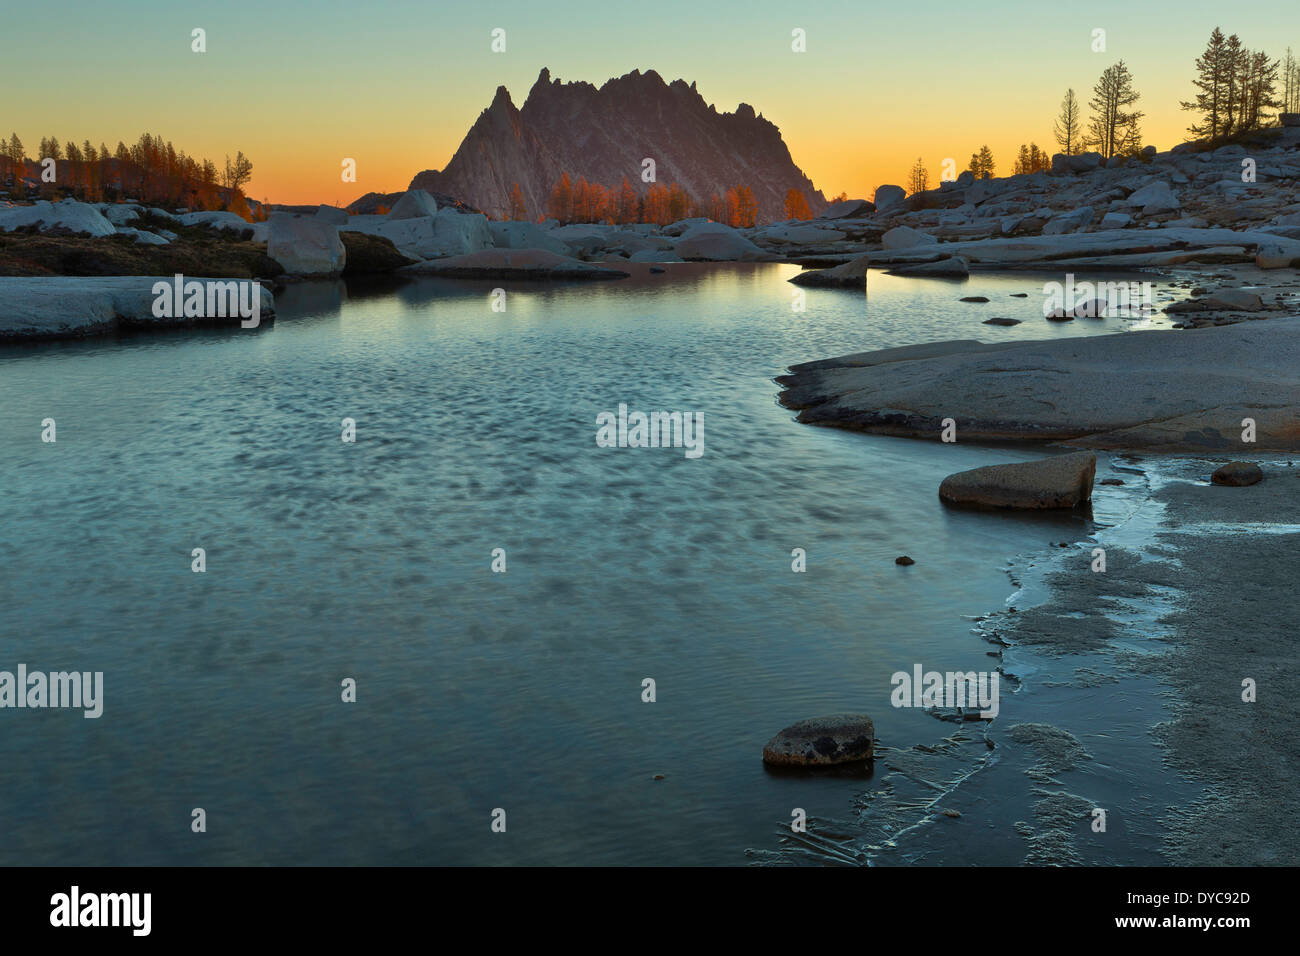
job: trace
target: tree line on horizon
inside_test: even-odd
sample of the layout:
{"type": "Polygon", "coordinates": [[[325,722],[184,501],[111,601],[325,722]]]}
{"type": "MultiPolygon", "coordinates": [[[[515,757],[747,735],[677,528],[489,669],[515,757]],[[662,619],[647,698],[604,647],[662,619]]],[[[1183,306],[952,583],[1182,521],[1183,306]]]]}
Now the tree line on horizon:
{"type": "MultiPolygon", "coordinates": [[[[1236,34],[1226,37],[1216,26],[1203,53],[1196,59],[1195,99],[1181,102],[1179,108],[1199,114],[1187,131],[1197,138],[1215,143],[1276,124],[1276,113],[1300,111],[1300,64],[1289,46],[1282,60],[1271,59],[1266,52],[1246,49],[1236,34]]],[[[1133,108],[1140,98],[1127,65],[1121,60],[1105,69],[1095,85],[1088,105],[1092,114],[1085,128],[1081,106],[1073,89],[1067,90],[1054,123],[1053,136],[1064,155],[1095,151],[1106,161],[1116,156],[1135,156],[1143,149],[1140,121],[1145,114],[1133,108]]],[[[1051,157],[1032,142],[1021,146],[1011,175],[1029,174],[1050,168],[1051,157]]],[[[967,170],[977,178],[992,178],[996,165],[987,144],[971,157],[967,170]]],[[[930,177],[920,156],[907,176],[909,194],[926,191],[930,177]]]]}
{"type": "Polygon", "coordinates": [[[191,157],[158,135],[143,133],[130,148],[120,140],[114,150],[102,142],[97,148],[87,139],[80,146],[72,139],[63,144],[54,136],[41,138],[36,158],[27,158],[26,149],[15,131],[6,141],[0,136],[0,184],[8,185],[11,198],[28,199],[31,191],[25,180],[34,181],[38,198],[69,197],[94,202],[128,198],[157,205],[187,207],[193,210],[229,210],[251,220],[255,218],[242,189],[251,178],[253,163],[239,150],[233,161],[228,154],[222,168],[207,158],[191,157]],[[55,182],[45,182],[42,173],[45,159],[54,160],[55,182]]]}

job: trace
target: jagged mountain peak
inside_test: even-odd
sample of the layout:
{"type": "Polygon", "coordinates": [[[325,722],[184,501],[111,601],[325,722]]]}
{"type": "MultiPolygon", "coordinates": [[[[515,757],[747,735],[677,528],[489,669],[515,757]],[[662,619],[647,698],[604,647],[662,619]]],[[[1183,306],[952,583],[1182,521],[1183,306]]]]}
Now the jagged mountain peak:
{"type": "Polygon", "coordinates": [[[704,100],[695,83],[677,79],[667,83],[657,71],[636,69],[605,81],[599,88],[585,80],[563,81],[543,66],[523,105],[516,110],[505,87],[498,87],[491,106],[482,113],[444,170],[420,173],[411,185],[456,195],[498,217],[507,214],[512,187],[517,181],[530,217],[542,212],[552,189],[563,173],[612,187],[626,178],[644,192],[641,174],[645,157],[655,159],[658,183],[679,184],[700,201],[742,184],[755,192],[760,220],[784,219],[784,196],[791,187],[803,192],[815,213],[825,207],[825,199],[793,161],[777,127],[742,101],[733,113],[721,112],[704,100]]]}

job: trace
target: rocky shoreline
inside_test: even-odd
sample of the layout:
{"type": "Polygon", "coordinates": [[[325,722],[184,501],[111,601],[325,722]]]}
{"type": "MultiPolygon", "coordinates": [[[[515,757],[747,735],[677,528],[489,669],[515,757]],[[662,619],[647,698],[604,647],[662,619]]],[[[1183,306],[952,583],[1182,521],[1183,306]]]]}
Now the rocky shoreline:
{"type": "MultiPolygon", "coordinates": [[[[1219,267],[1225,293],[1242,292],[1237,270],[1250,270],[1253,292],[1216,303],[1207,297],[1184,307],[1186,327],[1202,327],[1288,309],[1300,284],[1300,127],[1283,125],[1213,149],[1200,142],[1103,162],[1097,153],[1054,157],[1051,171],[978,180],[970,173],[909,197],[899,186],[881,185],[873,199],[831,202],[817,218],[737,228],[700,217],[665,224],[493,221],[456,200],[414,188],[401,195],[387,213],[353,214],[330,205],[307,211],[274,211],[265,222],[250,223],[231,212],[174,212],[137,203],[93,204],[69,200],[0,207],[0,276],[113,274],[114,265],[144,274],[167,274],[182,247],[193,256],[230,264],[201,270],[275,281],[383,272],[542,281],[626,277],[619,263],[734,262],[788,261],[809,269],[792,280],[804,286],[859,289],[867,285],[866,266],[941,282],[983,270],[1029,269],[1059,273],[1171,268],[1191,264],[1219,267]],[[73,236],[80,245],[66,255],[23,256],[24,236],[32,243],[73,236]]],[[[43,324],[86,324],[76,317],[50,316],[43,324]]],[[[15,336],[9,316],[0,310],[0,328],[15,336]]]]}
{"type": "Polygon", "coordinates": [[[1133,449],[1162,453],[1300,450],[1300,315],[1266,321],[1226,325],[1184,334],[1153,331],[1053,340],[988,343],[966,340],[900,347],[796,365],[780,379],[782,404],[797,411],[800,422],[899,436],[942,440],[945,419],[954,422],[954,440],[1060,442],[1086,448],[1133,449]],[[1249,444],[1242,443],[1246,418],[1255,422],[1249,444]]]}

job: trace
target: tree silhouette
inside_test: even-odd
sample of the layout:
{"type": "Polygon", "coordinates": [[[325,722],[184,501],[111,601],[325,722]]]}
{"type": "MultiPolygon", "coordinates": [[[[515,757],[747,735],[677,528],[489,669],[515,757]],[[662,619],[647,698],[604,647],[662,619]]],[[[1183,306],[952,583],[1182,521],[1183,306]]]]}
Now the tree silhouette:
{"type": "Polygon", "coordinates": [[[1064,154],[1068,156],[1078,152],[1081,140],[1081,121],[1080,108],[1074,91],[1071,87],[1067,92],[1061,104],[1060,112],[1054,126],[1054,135],[1064,154]]]}
{"type": "Polygon", "coordinates": [[[977,179],[989,179],[994,175],[995,165],[991,150],[987,145],[983,145],[977,153],[972,154],[971,160],[968,169],[977,179]]]}
{"type": "Polygon", "coordinates": [[[1141,97],[1133,88],[1132,77],[1122,59],[1105,70],[1096,84],[1089,104],[1094,114],[1089,124],[1088,143],[1106,159],[1119,155],[1134,155],[1141,149],[1141,136],[1138,124],[1144,113],[1128,109],[1141,97]]]}
{"type": "Polygon", "coordinates": [[[918,157],[914,165],[909,172],[908,183],[908,192],[912,194],[926,191],[928,187],[928,172],[921,157],[918,157]]]}

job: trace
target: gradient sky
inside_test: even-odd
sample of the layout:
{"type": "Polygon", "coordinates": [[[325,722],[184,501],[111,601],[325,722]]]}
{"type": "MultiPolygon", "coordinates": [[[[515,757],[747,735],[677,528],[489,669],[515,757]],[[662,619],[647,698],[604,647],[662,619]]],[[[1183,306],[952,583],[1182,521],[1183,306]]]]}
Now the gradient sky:
{"type": "Polygon", "coordinates": [[[223,0],[219,2],[63,0],[52,15],[4,16],[0,42],[0,83],[6,91],[0,126],[18,133],[31,157],[42,137],[131,143],[147,128],[189,153],[218,161],[241,148],[255,163],[249,196],[284,203],[348,203],[365,192],[402,190],[418,170],[443,167],[498,85],[505,84],[519,106],[544,65],[559,79],[595,82],[638,69],[695,82],[704,98],[726,112],[745,101],[779,126],[796,162],[827,195],[865,196],[882,182],[904,183],[909,166],[921,155],[937,182],[942,159],[952,156],[961,170],[982,143],[992,147],[1000,174],[1007,174],[1019,144],[1031,140],[1053,153],[1052,122],[1067,86],[1085,103],[1100,71],[1118,59],[1127,61],[1142,97],[1144,139],[1162,149],[1181,141],[1189,117],[1177,104],[1192,95],[1193,62],[1215,25],[1280,58],[1289,44],[1300,50],[1300,1],[1262,0],[1241,4],[1156,0],[1095,0],[1084,9],[1032,0],[795,3],[758,0],[699,0],[433,3],[408,0],[223,0]],[[190,52],[190,33],[197,26],[207,31],[207,53],[190,52]],[[507,30],[507,52],[490,52],[490,33],[495,26],[507,30]],[[340,182],[342,158],[358,161],[358,183],[340,182]],[[807,53],[791,53],[791,31],[798,26],[807,32],[807,53]],[[1093,28],[1107,30],[1107,52],[1091,52],[1093,28]]]}

